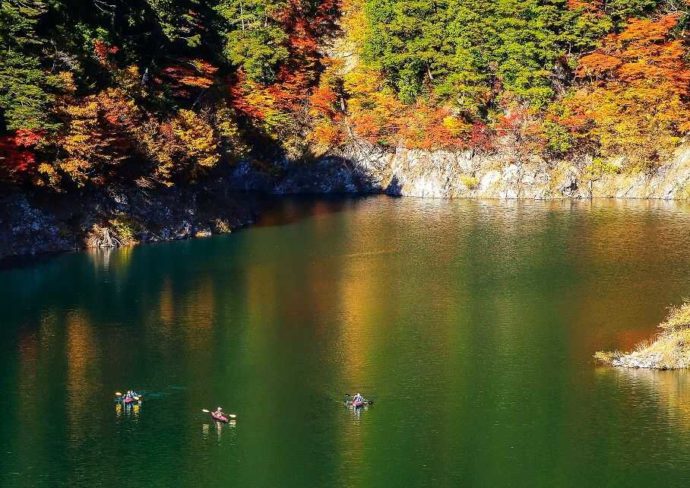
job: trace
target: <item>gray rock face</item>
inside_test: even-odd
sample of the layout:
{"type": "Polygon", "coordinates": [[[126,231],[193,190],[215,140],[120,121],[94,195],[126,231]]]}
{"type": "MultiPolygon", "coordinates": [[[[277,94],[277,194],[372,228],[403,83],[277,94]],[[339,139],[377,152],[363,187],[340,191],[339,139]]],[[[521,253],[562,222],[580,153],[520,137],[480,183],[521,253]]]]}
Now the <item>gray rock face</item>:
{"type": "Polygon", "coordinates": [[[256,210],[255,200],[247,195],[236,195],[227,191],[227,181],[221,180],[201,186],[152,190],[143,190],[136,188],[107,189],[82,195],[32,194],[17,192],[0,192],[0,259],[73,250],[103,245],[104,240],[115,246],[146,242],[153,242],[201,237],[230,232],[234,229],[252,223],[256,210]]]}
{"type": "Polygon", "coordinates": [[[55,251],[64,251],[74,249],[76,244],[63,224],[52,214],[44,209],[32,205],[24,194],[13,194],[0,198],[0,247],[0,257],[14,255],[32,255],[55,251]]]}
{"type": "Polygon", "coordinates": [[[312,163],[282,163],[278,174],[270,176],[256,172],[247,164],[238,166],[232,179],[234,188],[261,190],[277,194],[310,193],[385,193],[390,195],[438,198],[556,199],[561,198],[623,198],[690,199],[690,145],[680,147],[673,158],[650,174],[638,173],[605,174],[594,180],[585,169],[589,162],[586,158],[578,161],[547,161],[538,157],[519,159],[513,151],[505,150],[490,154],[481,154],[470,151],[459,152],[410,150],[400,147],[393,151],[385,151],[379,147],[361,141],[352,143],[338,154],[330,155],[312,163]]]}
{"type": "Polygon", "coordinates": [[[105,229],[121,243],[149,242],[207,236],[212,233],[223,233],[250,222],[254,213],[249,196],[233,196],[228,190],[255,191],[278,194],[323,193],[363,194],[371,193],[432,198],[475,198],[528,199],[591,198],[688,199],[690,195],[690,144],[680,147],[673,158],[650,173],[606,174],[593,181],[586,170],[589,161],[547,161],[537,157],[521,158],[508,149],[488,155],[466,151],[459,152],[410,150],[400,147],[391,152],[362,141],[354,141],[341,151],[310,163],[278,161],[265,173],[246,162],[236,165],[229,176],[197,187],[150,190],[131,188],[108,188],[97,194],[35,198],[21,193],[0,194],[0,259],[12,256],[78,249],[99,240],[92,238],[95,229],[102,233],[105,229]]]}

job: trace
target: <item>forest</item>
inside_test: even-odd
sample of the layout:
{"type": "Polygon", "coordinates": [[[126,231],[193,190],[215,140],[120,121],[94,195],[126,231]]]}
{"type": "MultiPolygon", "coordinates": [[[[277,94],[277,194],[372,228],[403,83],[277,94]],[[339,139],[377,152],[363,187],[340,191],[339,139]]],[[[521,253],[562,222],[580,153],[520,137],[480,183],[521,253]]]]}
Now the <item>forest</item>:
{"type": "Polygon", "coordinates": [[[649,171],[670,155],[690,129],[690,71],[686,30],[690,5],[678,0],[33,0],[2,0],[0,4],[0,180],[12,185],[45,188],[61,192],[121,183],[148,187],[194,181],[215,169],[244,159],[265,167],[284,158],[305,163],[339,149],[355,138],[392,148],[492,151],[509,143],[521,158],[535,153],[552,159],[588,156],[595,171],[649,171]]]}

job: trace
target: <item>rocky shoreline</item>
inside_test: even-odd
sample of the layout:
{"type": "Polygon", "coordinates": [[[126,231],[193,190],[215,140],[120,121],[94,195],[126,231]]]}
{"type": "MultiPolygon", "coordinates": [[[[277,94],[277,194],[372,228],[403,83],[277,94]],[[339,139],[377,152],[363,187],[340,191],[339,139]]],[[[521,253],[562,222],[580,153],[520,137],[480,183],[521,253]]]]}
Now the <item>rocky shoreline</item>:
{"type": "Polygon", "coordinates": [[[616,352],[598,352],[594,357],[599,363],[615,367],[633,369],[653,369],[662,370],[685,369],[690,368],[690,351],[680,351],[683,347],[682,341],[686,338],[680,339],[670,336],[661,336],[652,343],[648,345],[642,345],[639,350],[633,351],[628,353],[616,352]],[[675,348],[680,350],[669,354],[659,351],[662,349],[669,349],[673,350],[675,348]]]}
{"type": "Polygon", "coordinates": [[[394,196],[409,196],[431,198],[531,199],[538,200],[573,198],[577,199],[604,198],[684,200],[690,198],[690,144],[680,146],[672,159],[650,171],[627,172],[622,169],[623,161],[611,162],[604,165],[604,170],[592,172],[592,158],[570,161],[548,161],[537,156],[521,157],[508,147],[491,153],[410,150],[400,147],[391,152],[361,141],[351,143],[339,152],[322,158],[311,164],[280,162],[269,173],[258,170],[247,163],[237,165],[231,179],[234,188],[278,194],[325,193],[383,193],[394,196]]]}
{"type": "Polygon", "coordinates": [[[38,192],[23,192],[16,190],[0,191],[0,263],[7,264],[19,258],[79,250],[92,247],[116,247],[224,234],[254,222],[258,211],[255,199],[250,195],[239,194],[228,191],[229,185],[222,178],[207,184],[149,190],[138,188],[110,188],[99,191],[84,192],[78,195],[50,194],[38,192]]]}
{"type": "Polygon", "coordinates": [[[537,157],[522,158],[508,148],[488,154],[465,152],[423,151],[401,148],[391,151],[360,141],[355,141],[339,151],[310,162],[278,161],[264,172],[249,162],[239,162],[226,174],[198,184],[182,187],[146,189],[121,186],[72,195],[49,194],[38,191],[0,190],[0,262],[10,258],[81,249],[89,247],[129,245],[223,234],[252,223],[259,211],[251,194],[287,195],[292,194],[381,194],[430,198],[530,199],[534,200],[608,198],[682,200],[690,198],[690,144],[680,146],[672,159],[650,173],[615,171],[615,164],[607,165],[608,171],[597,175],[590,174],[591,160],[569,161],[547,161],[537,157]]]}

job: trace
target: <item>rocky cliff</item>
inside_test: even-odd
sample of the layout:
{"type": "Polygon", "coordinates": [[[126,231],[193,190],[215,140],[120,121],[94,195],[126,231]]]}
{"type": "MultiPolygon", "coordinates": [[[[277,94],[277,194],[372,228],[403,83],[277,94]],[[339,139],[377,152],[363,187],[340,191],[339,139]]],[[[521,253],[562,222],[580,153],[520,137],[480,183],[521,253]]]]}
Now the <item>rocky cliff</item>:
{"type": "Polygon", "coordinates": [[[134,187],[105,189],[77,194],[48,194],[37,192],[25,192],[0,188],[0,262],[9,258],[75,250],[91,247],[116,247],[141,243],[156,242],[207,236],[229,232],[233,229],[252,223],[256,212],[256,202],[248,195],[237,195],[229,192],[226,180],[220,179],[203,185],[146,190],[134,187]]]}
{"type": "Polygon", "coordinates": [[[547,161],[538,157],[520,158],[508,150],[487,154],[471,152],[429,152],[399,148],[391,152],[362,142],[351,145],[338,154],[325,157],[312,164],[283,163],[278,173],[270,176],[255,172],[246,164],[237,166],[233,179],[235,187],[250,190],[260,190],[278,194],[303,193],[386,193],[390,195],[439,198],[551,199],[556,198],[629,198],[652,199],[686,199],[690,197],[690,145],[681,146],[671,160],[649,172],[627,172],[617,167],[615,161],[606,165],[605,170],[593,171],[591,159],[584,158],[578,161],[547,161]]]}
{"type": "Polygon", "coordinates": [[[370,193],[433,198],[539,199],[582,198],[690,199],[690,145],[681,146],[671,160],[648,172],[625,172],[610,162],[599,172],[592,171],[592,161],[585,158],[579,161],[547,161],[537,157],[519,158],[510,149],[486,155],[472,152],[429,152],[399,148],[393,152],[361,142],[351,144],[340,152],[321,158],[314,162],[278,162],[266,173],[247,162],[236,165],[229,174],[206,184],[179,188],[148,190],[134,188],[110,189],[83,195],[66,195],[38,196],[15,191],[0,197],[0,258],[76,249],[93,246],[113,246],[187,238],[222,233],[251,222],[257,208],[248,195],[232,193],[240,190],[277,194],[322,193],[364,194],[370,193]]]}

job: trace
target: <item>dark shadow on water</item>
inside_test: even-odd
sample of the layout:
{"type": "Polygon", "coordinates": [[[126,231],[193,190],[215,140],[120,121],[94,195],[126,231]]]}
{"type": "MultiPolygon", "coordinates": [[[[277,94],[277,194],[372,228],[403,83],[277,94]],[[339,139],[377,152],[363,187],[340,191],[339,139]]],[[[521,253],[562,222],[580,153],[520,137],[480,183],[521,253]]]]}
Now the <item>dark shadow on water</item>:
{"type": "Polygon", "coordinates": [[[35,255],[15,256],[0,259],[0,271],[12,269],[30,268],[39,264],[47,262],[58,256],[70,253],[70,251],[55,251],[57,252],[43,253],[35,255]]]}
{"type": "Polygon", "coordinates": [[[336,195],[305,195],[283,196],[267,196],[262,203],[259,216],[253,227],[273,227],[293,224],[307,218],[338,213],[351,209],[360,202],[366,199],[378,197],[375,195],[358,196],[340,194],[336,195]]]}
{"type": "MultiPolygon", "coordinates": [[[[252,192],[232,192],[241,200],[245,200],[250,208],[257,209],[258,215],[255,222],[246,224],[235,228],[235,232],[254,227],[271,227],[294,224],[306,218],[342,212],[353,207],[359,201],[379,195],[322,194],[292,195],[269,195],[252,192]]],[[[24,268],[31,268],[49,262],[55,258],[66,255],[84,253],[87,249],[76,249],[72,251],[59,251],[43,253],[33,255],[13,256],[0,259],[0,271],[24,268]]],[[[171,244],[175,240],[156,242],[149,242],[142,244],[146,246],[171,244]]],[[[101,250],[106,253],[112,250],[101,250]]]]}

